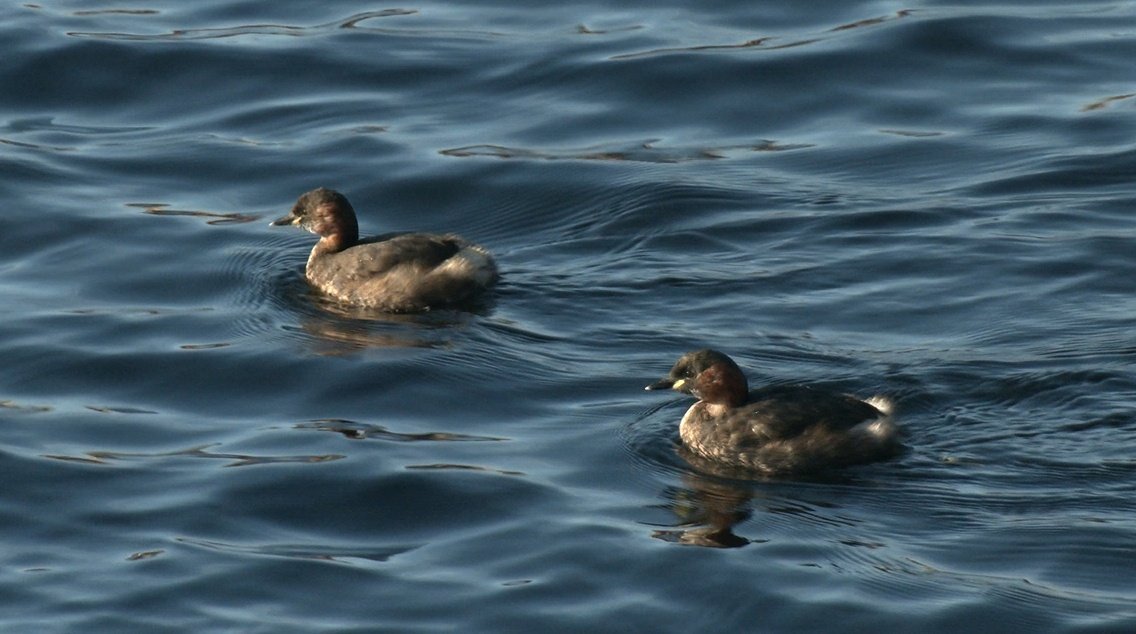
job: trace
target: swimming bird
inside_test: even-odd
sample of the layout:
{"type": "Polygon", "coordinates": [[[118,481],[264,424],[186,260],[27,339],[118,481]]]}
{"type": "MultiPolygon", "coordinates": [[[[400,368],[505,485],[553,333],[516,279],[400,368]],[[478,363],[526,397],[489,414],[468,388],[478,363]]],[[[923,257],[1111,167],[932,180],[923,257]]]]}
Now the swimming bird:
{"type": "Polygon", "coordinates": [[[355,210],[344,195],[336,191],[321,187],[300,196],[289,214],[272,222],[273,226],[294,225],[321,236],[306,262],[305,277],[311,285],[331,298],[350,305],[387,312],[419,312],[437,308],[464,306],[484,295],[498,280],[497,264],[487,249],[453,234],[407,233],[388,234],[360,240],[355,210]]]}
{"type": "Polygon", "coordinates": [[[705,349],[686,354],[677,361],[666,378],[647,386],[647,390],[671,389],[690,394],[699,400],[690,407],[680,422],[679,433],[683,446],[697,457],[718,465],[772,475],[819,471],[886,459],[899,451],[898,429],[891,418],[892,406],[887,399],[876,397],[865,401],[851,396],[802,385],[778,385],[749,390],[743,372],[731,358],[719,351],[705,349]]]}

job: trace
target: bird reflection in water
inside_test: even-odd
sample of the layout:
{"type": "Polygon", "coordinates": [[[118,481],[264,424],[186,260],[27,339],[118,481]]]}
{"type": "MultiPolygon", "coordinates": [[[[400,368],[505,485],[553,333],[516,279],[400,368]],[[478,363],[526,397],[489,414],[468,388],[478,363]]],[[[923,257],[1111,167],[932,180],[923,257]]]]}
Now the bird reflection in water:
{"type": "MultiPolygon", "coordinates": [[[[668,501],[662,506],[675,515],[678,520],[674,527],[652,531],[652,537],[676,544],[718,548],[737,548],[753,544],[768,543],[768,539],[747,538],[735,533],[734,528],[753,517],[755,499],[761,512],[795,516],[807,521],[835,522],[851,525],[851,520],[833,514],[834,505],[823,501],[798,499],[796,495],[785,497],[779,486],[788,481],[770,477],[756,478],[754,473],[743,468],[732,467],[704,458],[677,443],[675,452],[694,469],[681,472],[681,486],[668,487],[661,495],[668,501]]],[[[827,471],[806,475],[799,475],[787,482],[831,485],[854,485],[861,481],[854,475],[839,471],[827,471]]]]}
{"type": "Polygon", "coordinates": [[[394,314],[345,305],[323,297],[312,291],[307,296],[311,303],[300,316],[299,327],[310,340],[312,346],[318,354],[329,356],[349,355],[367,349],[392,347],[409,348],[444,348],[451,344],[455,329],[463,328],[473,321],[478,314],[466,311],[440,310],[416,314],[394,314]]]}
{"type": "Polygon", "coordinates": [[[682,477],[684,488],[672,487],[665,494],[670,500],[667,506],[680,520],[678,528],[653,531],[652,537],[665,541],[687,545],[717,548],[738,548],[760,540],[751,540],[733,533],[733,527],[751,517],[750,503],[754,491],[741,483],[733,483],[692,473],[685,473],[682,477]]]}

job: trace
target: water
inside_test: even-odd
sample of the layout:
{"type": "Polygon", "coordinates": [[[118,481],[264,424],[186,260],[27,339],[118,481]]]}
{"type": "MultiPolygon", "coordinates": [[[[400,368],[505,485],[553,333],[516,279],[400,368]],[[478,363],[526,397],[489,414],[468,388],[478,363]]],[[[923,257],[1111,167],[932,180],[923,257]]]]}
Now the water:
{"type": "Polygon", "coordinates": [[[47,2],[0,8],[0,175],[5,230],[0,235],[0,540],[0,621],[5,631],[399,631],[887,631],[1122,632],[1136,630],[1136,338],[1136,233],[1136,9],[1119,1],[586,3],[455,3],[47,2]],[[707,345],[729,352],[756,382],[798,380],[895,399],[909,450],[899,459],[824,479],[750,482],[701,476],[674,453],[677,421],[689,401],[641,391],[683,352],[707,345]],[[307,290],[301,272],[312,237],[266,224],[319,184],[344,190],[360,212],[362,231],[455,230],[495,251],[504,279],[488,310],[380,320],[335,309],[307,290]]]}

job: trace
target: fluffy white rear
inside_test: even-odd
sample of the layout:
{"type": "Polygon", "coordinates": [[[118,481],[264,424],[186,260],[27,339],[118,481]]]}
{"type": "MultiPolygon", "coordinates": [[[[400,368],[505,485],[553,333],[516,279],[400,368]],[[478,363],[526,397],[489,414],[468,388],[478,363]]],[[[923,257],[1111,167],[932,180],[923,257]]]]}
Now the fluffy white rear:
{"type": "Polygon", "coordinates": [[[886,416],[891,416],[894,412],[894,401],[883,395],[876,395],[865,399],[865,402],[879,410],[886,416]]]}
{"type": "Polygon", "coordinates": [[[491,285],[497,278],[497,270],[494,260],[481,246],[471,245],[463,248],[456,254],[439,266],[436,272],[457,277],[466,277],[485,287],[491,285]]]}
{"type": "Polygon", "coordinates": [[[882,443],[890,443],[895,441],[899,430],[891,418],[895,408],[894,401],[884,395],[875,395],[864,401],[880,411],[883,415],[875,420],[866,422],[855,427],[860,430],[875,438],[882,443]]]}

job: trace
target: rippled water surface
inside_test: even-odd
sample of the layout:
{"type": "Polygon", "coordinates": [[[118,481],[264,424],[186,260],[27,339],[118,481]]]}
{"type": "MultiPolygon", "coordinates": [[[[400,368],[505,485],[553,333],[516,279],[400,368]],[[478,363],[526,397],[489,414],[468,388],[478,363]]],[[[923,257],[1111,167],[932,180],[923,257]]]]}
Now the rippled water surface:
{"type": "Polygon", "coordinates": [[[0,234],[0,630],[28,632],[161,631],[623,632],[716,631],[1136,632],[1136,7],[1128,1],[572,2],[427,2],[419,4],[43,0],[0,7],[0,180],[5,228],[0,234]],[[756,383],[796,380],[895,399],[908,450],[896,460],[820,479],[752,481],[701,474],[675,453],[677,422],[689,400],[641,391],[683,352],[708,345],[729,352],[756,383]],[[496,252],[503,281],[485,310],[383,318],[340,310],[309,291],[301,274],[312,236],[266,225],[306,190],[323,184],[347,193],[367,234],[409,229],[457,231],[496,252]]]}

